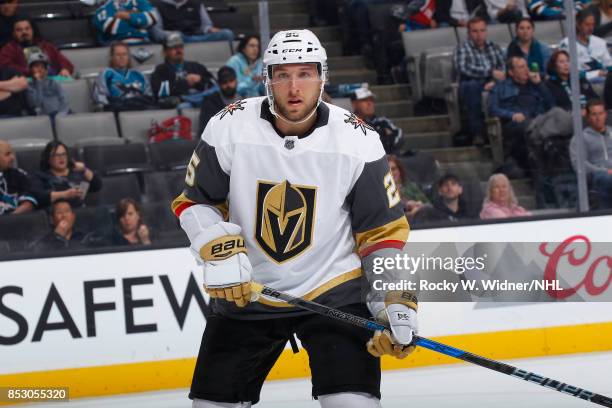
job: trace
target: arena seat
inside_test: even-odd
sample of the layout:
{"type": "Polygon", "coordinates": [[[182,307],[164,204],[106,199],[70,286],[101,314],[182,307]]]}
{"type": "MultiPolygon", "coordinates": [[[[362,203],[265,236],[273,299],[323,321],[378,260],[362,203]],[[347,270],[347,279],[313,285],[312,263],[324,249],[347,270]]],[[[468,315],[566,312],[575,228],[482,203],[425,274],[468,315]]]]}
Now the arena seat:
{"type": "Polygon", "coordinates": [[[27,139],[32,140],[47,140],[47,142],[52,140],[54,135],[52,126],[49,117],[45,115],[39,116],[31,116],[25,117],[4,119],[0,120],[0,128],[2,132],[1,137],[6,140],[13,142],[23,141],[27,139]]]}
{"type": "MultiPolygon", "coordinates": [[[[217,27],[222,27],[231,29],[237,36],[243,35],[256,34],[257,32],[257,25],[258,21],[255,21],[256,16],[250,13],[244,12],[215,12],[213,16],[214,22],[217,27]]],[[[209,2],[207,1],[205,6],[209,7],[209,2]]]]}
{"type": "Polygon", "coordinates": [[[13,252],[24,251],[27,244],[35,241],[45,235],[49,230],[49,222],[45,211],[35,211],[30,213],[8,216],[0,216],[0,240],[9,242],[10,248],[13,252]]]}
{"type": "Polygon", "coordinates": [[[453,54],[455,48],[445,47],[439,47],[441,48],[431,49],[421,55],[420,61],[422,66],[421,71],[423,74],[423,95],[429,97],[443,99],[452,82],[454,69],[453,64],[453,54]]]}
{"type": "Polygon", "coordinates": [[[148,131],[150,128],[153,121],[159,122],[177,115],[177,111],[172,109],[166,109],[164,110],[132,111],[128,112],[121,112],[119,115],[119,125],[121,133],[124,139],[131,142],[148,143],[148,131]]]}
{"type": "Polygon", "coordinates": [[[406,32],[402,33],[402,39],[407,60],[407,70],[410,83],[415,85],[412,87],[415,100],[420,100],[423,95],[423,86],[422,63],[421,59],[422,55],[430,49],[439,49],[443,48],[454,49],[458,43],[458,38],[454,28],[450,27],[446,28],[441,28],[433,30],[422,30],[406,32]]]}
{"type": "Polygon", "coordinates": [[[108,66],[109,60],[109,47],[98,47],[96,48],[68,49],[62,51],[65,56],[71,61],[80,77],[87,77],[96,76],[102,68],[108,66]]]}
{"type": "Polygon", "coordinates": [[[56,128],[58,140],[59,140],[70,146],[80,145],[81,146],[94,143],[100,144],[105,143],[121,143],[114,116],[112,112],[102,112],[98,113],[82,113],[56,117],[56,128]]]}
{"type": "Polygon", "coordinates": [[[82,207],[74,209],[74,212],[76,216],[75,226],[75,230],[91,232],[93,231],[102,232],[111,232],[113,225],[113,218],[108,208],[103,206],[98,206],[96,207],[82,207]]]}
{"type": "Polygon", "coordinates": [[[184,140],[170,140],[158,143],[149,144],[149,150],[151,162],[156,169],[161,170],[185,169],[199,139],[198,137],[192,141],[184,140]]]}
{"type": "Polygon", "coordinates": [[[148,161],[147,153],[144,145],[140,143],[132,143],[128,144],[118,144],[88,145],[83,147],[81,155],[81,159],[91,169],[106,175],[130,173],[136,173],[150,170],[151,166],[148,161]]]}
{"type": "Polygon", "coordinates": [[[114,206],[121,198],[131,198],[138,202],[141,202],[141,191],[137,176],[136,174],[124,174],[120,175],[107,177],[102,177],[103,181],[103,186],[101,190],[95,193],[88,194],[85,201],[88,206],[105,205],[114,206]]]}
{"type": "Polygon", "coordinates": [[[151,203],[146,203],[142,204],[143,217],[146,223],[155,231],[171,231],[180,229],[178,220],[172,211],[168,201],[161,201],[163,202],[151,203]]]}
{"type": "MultiPolygon", "coordinates": [[[[97,45],[94,28],[90,18],[82,18],[74,19],[69,16],[59,19],[46,19],[37,21],[37,26],[41,34],[42,38],[53,43],[61,48],[93,47],[97,45]]],[[[44,7],[48,7],[49,3],[45,3],[44,7]]]]}
{"type": "Polygon", "coordinates": [[[185,170],[176,170],[172,171],[156,172],[147,173],[144,178],[145,182],[145,196],[148,202],[156,202],[163,201],[168,202],[180,194],[184,186],[185,174],[185,170]]]}
{"type": "Polygon", "coordinates": [[[61,86],[66,93],[69,103],[70,108],[72,113],[78,113],[93,112],[93,102],[88,81],[84,80],[76,80],[74,81],[69,81],[61,82],[61,86]]]}
{"type": "Polygon", "coordinates": [[[191,43],[185,44],[184,56],[186,60],[195,61],[205,65],[207,68],[212,67],[218,68],[224,65],[227,60],[231,57],[232,51],[230,43],[226,41],[217,41],[215,42],[209,42],[191,43]]]}

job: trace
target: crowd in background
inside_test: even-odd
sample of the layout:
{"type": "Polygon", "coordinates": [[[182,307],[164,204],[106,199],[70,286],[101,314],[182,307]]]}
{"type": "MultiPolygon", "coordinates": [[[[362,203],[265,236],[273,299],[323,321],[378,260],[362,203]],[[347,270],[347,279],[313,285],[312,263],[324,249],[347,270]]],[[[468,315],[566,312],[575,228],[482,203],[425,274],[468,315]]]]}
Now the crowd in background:
{"type": "MultiPolygon", "coordinates": [[[[570,208],[576,205],[575,175],[577,138],[573,135],[570,96],[568,38],[552,46],[537,40],[537,21],[563,19],[567,14],[561,1],[485,0],[398,0],[388,11],[396,33],[449,26],[466,30],[468,39],[455,50],[453,61],[469,143],[478,146],[488,143],[484,112],[499,120],[503,135],[504,164],[489,177],[483,199],[476,203],[468,195],[467,181],[449,170],[427,188],[408,177],[405,167],[405,152],[403,131],[391,119],[376,114],[376,95],[364,84],[336,84],[325,87],[333,95],[350,95],[352,111],[377,130],[388,156],[390,168],[408,218],[414,226],[470,220],[531,216],[530,212],[518,204],[511,179],[533,177],[538,208],[570,208]],[[488,24],[513,23],[517,36],[504,48],[487,39],[488,24]]],[[[185,51],[185,43],[205,41],[232,41],[237,38],[231,30],[217,27],[199,0],[163,0],[154,7],[145,0],[108,1],[97,9],[94,18],[100,44],[109,44],[109,62],[94,81],[92,96],[96,110],[116,112],[168,108],[200,108],[200,118],[193,130],[201,132],[210,118],[225,106],[242,98],[264,95],[260,40],[255,34],[240,37],[234,55],[212,76],[204,61],[191,61],[185,51]],[[164,60],[149,76],[132,67],[132,46],[152,41],[162,43],[164,60]]],[[[48,211],[51,224],[48,233],[31,243],[28,250],[43,251],[100,246],[155,243],[155,232],[144,223],[139,202],[125,198],[116,203],[113,213],[115,218],[111,229],[82,231],[75,228],[75,209],[85,206],[85,195],[104,189],[102,178],[83,163],[74,159],[70,148],[60,141],[50,142],[42,151],[39,171],[30,174],[14,166],[15,156],[9,142],[0,140],[0,215],[16,215],[38,210],[48,211]]],[[[31,115],[71,115],[70,103],[61,85],[77,76],[73,64],[55,45],[41,37],[33,20],[19,13],[18,0],[1,0],[0,9],[0,119],[31,115]]],[[[612,62],[605,38],[612,30],[612,9],[605,0],[594,3],[577,0],[571,14],[576,16],[579,78],[589,185],[598,196],[599,208],[612,208],[612,137],[607,122],[607,107],[612,106],[612,62]]],[[[311,1],[311,25],[341,24],[353,41],[345,46],[345,53],[357,50],[367,56],[373,51],[367,12],[370,4],[392,3],[384,0],[311,1]]]]}

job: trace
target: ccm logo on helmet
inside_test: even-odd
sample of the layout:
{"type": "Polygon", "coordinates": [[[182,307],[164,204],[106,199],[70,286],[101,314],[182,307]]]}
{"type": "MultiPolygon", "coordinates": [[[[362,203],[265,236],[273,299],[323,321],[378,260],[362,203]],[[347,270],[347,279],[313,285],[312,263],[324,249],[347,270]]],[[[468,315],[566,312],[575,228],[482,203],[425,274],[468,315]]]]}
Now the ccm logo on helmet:
{"type": "Polygon", "coordinates": [[[298,52],[302,52],[302,49],[284,49],[283,51],[282,49],[282,53],[287,53],[298,52]]]}

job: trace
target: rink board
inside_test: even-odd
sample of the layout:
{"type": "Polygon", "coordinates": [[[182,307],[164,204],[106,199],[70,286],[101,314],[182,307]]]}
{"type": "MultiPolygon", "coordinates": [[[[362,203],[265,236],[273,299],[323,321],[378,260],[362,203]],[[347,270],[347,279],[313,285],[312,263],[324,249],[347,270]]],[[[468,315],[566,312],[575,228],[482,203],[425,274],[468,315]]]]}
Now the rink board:
{"type": "MultiPolygon", "coordinates": [[[[6,262],[0,263],[0,387],[69,386],[71,398],[184,387],[189,385],[205,321],[202,308],[207,300],[200,289],[202,275],[186,248],[6,262]]],[[[523,304],[424,303],[419,313],[420,334],[496,359],[505,359],[612,350],[612,303],[585,303],[523,304]]],[[[579,233],[594,242],[605,242],[612,227],[612,217],[588,217],[582,218],[418,231],[411,233],[410,241],[481,241],[485,240],[532,241],[561,241],[579,233]]],[[[303,351],[296,355],[286,349],[268,378],[273,379],[304,377],[309,375],[307,357],[303,351]]],[[[453,363],[451,359],[420,348],[406,360],[383,359],[384,370],[453,363]]]]}

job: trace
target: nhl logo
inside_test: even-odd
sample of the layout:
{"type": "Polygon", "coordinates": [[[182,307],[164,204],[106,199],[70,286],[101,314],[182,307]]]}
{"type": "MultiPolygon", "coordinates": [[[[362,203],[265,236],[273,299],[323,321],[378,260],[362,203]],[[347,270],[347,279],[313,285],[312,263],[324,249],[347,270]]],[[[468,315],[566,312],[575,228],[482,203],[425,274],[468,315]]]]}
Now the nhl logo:
{"type": "Polygon", "coordinates": [[[295,146],[295,141],[293,140],[285,140],[284,147],[289,150],[292,150],[295,146]]]}

